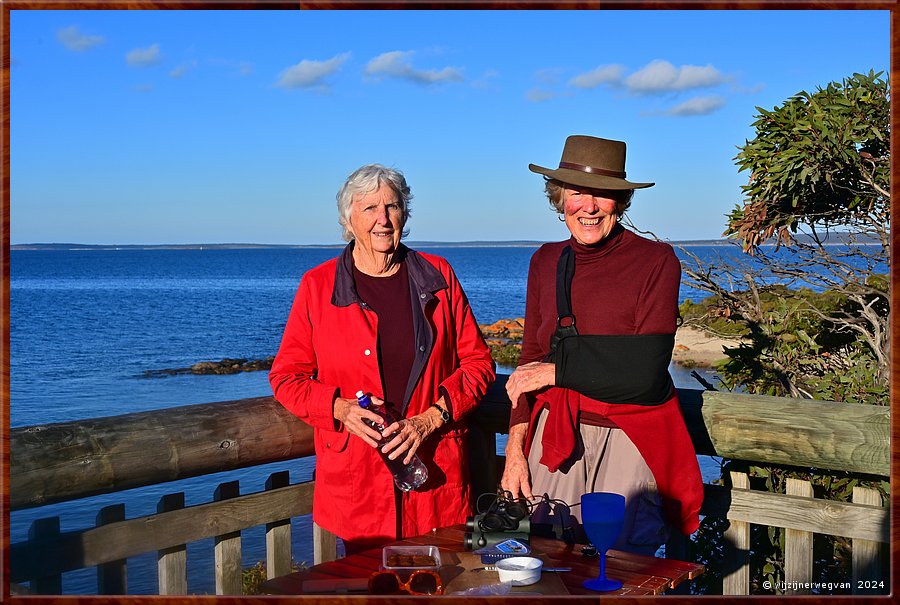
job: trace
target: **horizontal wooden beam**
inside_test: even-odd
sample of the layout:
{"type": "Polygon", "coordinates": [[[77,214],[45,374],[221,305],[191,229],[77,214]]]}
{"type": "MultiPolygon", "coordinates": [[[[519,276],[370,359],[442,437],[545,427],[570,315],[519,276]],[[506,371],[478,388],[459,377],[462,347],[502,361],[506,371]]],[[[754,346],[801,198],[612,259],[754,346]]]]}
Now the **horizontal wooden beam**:
{"type": "Polygon", "coordinates": [[[270,522],[311,513],[314,481],[184,508],[109,524],[81,531],[67,532],[51,537],[12,544],[10,548],[10,578],[12,582],[25,582],[38,574],[57,573],[93,566],[208,538],[227,534],[270,522]]]}
{"type": "MultiPolygon", "coordinates": [[[[10,505],[13,510],[180,479],[313,455],[313,430],[270,397],[162,409],[139,413],[12,429],[10,433],[10,505]]],[[[767,464],[798,466],[883,476],[889,476],[889,409],[875,406],[760,396],[679,388],[683,415],[698,453],[767,464]]],[[[489,431],[504,433],[508,430],[510,404],[505,391],[506,375],[499,375],[469,421],[489,431]]]]}
{"type": "Polygon", "coordinates": [[[10,504],[12,510],[160,483],[191,477],[313,455],[313,430],[270,397],[169,408],[137,413],[12,429],[10,433],[10,504]]]}
{"type": "Polygon", "coordinates": [[[837,536],[888,543],[890,539],[890,509],[886,507],[849,503],[745,489],[731,489],[715,485],[704,485],[705,493],[701,514],[724,518],[729,520],[837,536]]]}
{"type": "Polygon", "coordinates": [[[775,465],[786,465],[843,471],[887,477],[890,473],[890,411],[888,407],[827,401],[741,394],[718,391],[696,391],[680,390],[682,406],[686,416],[699,414],[703,421],[692,423],[691,429],[701,441],[709,439],[714,455],[775,465]]]}
{"type": "MultiPolygon", "coordinates": [[[[807,467],[888,477],[890,473],[890,411],[887,407],[817,400],[799,399],[691,389],[678,389],[683,416],[698,454],[776,465],[807,467]]],[[[510,403],[505,391],[506,375],[500,375],[477,409],[478,420],[500,432],[507,432],[510,403]]]]}

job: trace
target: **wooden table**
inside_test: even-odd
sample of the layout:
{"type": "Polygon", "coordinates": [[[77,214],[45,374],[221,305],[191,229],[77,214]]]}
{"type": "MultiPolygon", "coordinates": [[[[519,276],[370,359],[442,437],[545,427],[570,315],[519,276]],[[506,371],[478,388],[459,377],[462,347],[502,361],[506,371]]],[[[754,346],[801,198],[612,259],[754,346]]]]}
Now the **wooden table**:
{"type": "MultiPolygon", "coordinates": [[[[607,593],[599,593],[585,589],[580,585],[585,579],[597,577],[599,570],[598,558],[583,556],[579,545],[572,546],[558,540],[533,537],[530,544],[535,554],[541,554],[547,565],[572,568],[572,572],[562,572],[557,574],[570,595],[647,595],[660,594],[684,581],[700,576],[705,570],[704,565],[610,550],[607,554],[607,577],[623,581],[623,588],[607,593]]],[[[326,563],[316,565],[307,570],[278,577],[263,583],[262,592],[269,594],[294,595],[303,594],[303,582],[309,580],[345,580],[350,587],[380,568],[382,561],[382,549],[378,548],[326,563]]],[[[442,568],[441,573],[445,586],[462,570],[458,567],[459,553],[464,553],[463,540],[465,529],[464,524],[435,530],[431,533],[394,543],[398,545],[435,545],[441,549],[442,568]]],[[[491,572],[496,583],[496,572],[491,572]]],[[[532,587],[519,587],[525,591],[532,587]]]]}

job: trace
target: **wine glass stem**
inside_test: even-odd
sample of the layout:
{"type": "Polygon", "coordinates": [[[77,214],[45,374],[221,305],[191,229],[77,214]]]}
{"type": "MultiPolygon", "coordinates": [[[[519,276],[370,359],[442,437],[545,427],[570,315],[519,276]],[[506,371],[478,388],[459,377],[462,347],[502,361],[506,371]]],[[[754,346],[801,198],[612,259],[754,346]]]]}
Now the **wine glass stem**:
{"type": "Polygon", "coordinates": [[[606,569],[606,551],[601,551],[599,558],[599,565],[600,569],[599,578],[605,580],[606,578],[605,567],[606,569]]]}

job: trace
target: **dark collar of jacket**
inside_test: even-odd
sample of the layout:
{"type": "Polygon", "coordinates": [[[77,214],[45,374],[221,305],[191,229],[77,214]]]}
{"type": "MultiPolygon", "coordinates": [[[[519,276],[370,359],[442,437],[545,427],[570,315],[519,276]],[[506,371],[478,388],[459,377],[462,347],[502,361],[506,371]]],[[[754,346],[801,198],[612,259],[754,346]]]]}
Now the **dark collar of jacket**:
{"type": "MultiPolygon", "coordinates": [[[[434,292],[448,287],[443,275],[432,265],[413,250],[403,244],[399,244],[398,255],[400,262],[406,262],[412,294],[420,300],[430,300],[434,292]]],[[[353,262],[352,251],[356,241],[352,241],[345,248],[337,261],[336,271],[331,303],[337,306],[347,306],[354,303],[358,304],[362,302],[357,293],[353,276],[353,262]]]]}
{"type": "MultiPolygon", "coordinates": [[[[413,337],[416,349],[404,398],[397,406],[401,415],[405,415],[414,389],[425,368],[434,345],[435,339],[432,326],[426,318],[426,307],[435,297],[434,293],[449,286],[439,270],[413,250],[400,243],[398,250],[399,261],[406,263],[410,286],[411,306],[413,321],[413,337]]],[[[337,261],[335,279],[331,302],[337,306],[348,306],[352,304],[363,304],[358,295],[353,277],[353,262],[352,253],[354,242],[350,242],[337,261]]],[[[450,405],[449,394],[442,392],[450,405]]]]}

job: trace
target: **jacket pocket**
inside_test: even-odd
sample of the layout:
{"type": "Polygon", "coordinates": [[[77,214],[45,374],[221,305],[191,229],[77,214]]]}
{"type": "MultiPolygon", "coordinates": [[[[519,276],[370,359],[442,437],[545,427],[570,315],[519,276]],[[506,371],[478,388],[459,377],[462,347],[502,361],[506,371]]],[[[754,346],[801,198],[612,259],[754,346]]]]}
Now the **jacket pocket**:
{"type": "Polygon", "coordinates": [[[350,432],[345,430],[340,432],[332,431],[319,431],[321,438],[322,448],[330,452],[339,453],[346,449],[349,440],[350,432]]]}

